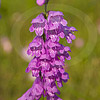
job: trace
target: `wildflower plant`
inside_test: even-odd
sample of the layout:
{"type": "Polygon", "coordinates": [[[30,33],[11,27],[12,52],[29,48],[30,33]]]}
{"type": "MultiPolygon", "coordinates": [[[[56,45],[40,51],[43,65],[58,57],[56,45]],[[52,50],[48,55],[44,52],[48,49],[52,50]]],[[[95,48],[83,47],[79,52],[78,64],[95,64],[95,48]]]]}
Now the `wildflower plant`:
{"type": "Polygon", "coordinates": [[[58,11],[47,11],[47,5],[49,1],[50,0],[37,0],[37,4],[40,6],[45,5],[45,13],[42,13],[38,15],[35,19],[33,19],[31,23],[32,25],[29,30],[31,31],[29,32],[34,32],[35,30],[36,36],[33,40],[29,45],[27,52],[27,54],[33,56],[33,58],[29,64],[26,70],[27,73],[31,71],[32,71],[32,76],[36,78],[34,82],[32,87],[21,97],[17,100],[38,100],[40,99],[42,95],[48,99],[46,100],[63,100],[56,95],[58,94],[59,96],[60,92],[58,89],[58,87],[62,87],[63,86],[62,82],[67,82],[69,78],[69,76],[67,72],[66,73],[63,67],[65,62],[65,59],[70,60],[71,58],[68,52],[71,52],[70,48],[59,43],[60,38],[66,38],[68,44],[73,42],[71,41],[75,39],[74,32],[74,31],[78,31],[73,27],[68,27],[67,25],[67,21],[62,17],[64,16],[62,12],[58,11]]]}

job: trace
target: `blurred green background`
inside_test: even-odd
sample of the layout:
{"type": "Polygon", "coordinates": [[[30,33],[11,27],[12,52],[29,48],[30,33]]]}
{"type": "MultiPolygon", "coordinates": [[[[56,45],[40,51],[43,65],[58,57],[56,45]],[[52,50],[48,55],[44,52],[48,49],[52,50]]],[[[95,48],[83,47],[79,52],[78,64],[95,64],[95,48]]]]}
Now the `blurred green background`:
{"type": "MultiPolygon", "coordinates": [[[[76,41],[75,39],[72,44],[67,44],[66,40],[60,40],[64,45],[68,45],[70,46],[72,51],[70,54],[72,58],[70,61],[66,61],[65,68],[67,72],[68,72],[70,76],[70,81],[69,79],[68,83],[64,83],[64,87],[60,89],[61,93],[60,97],[64,100],[100,100],[100,0],[50,0],[48,7],[48,10],[58,10],[63,12],[64,13],[64,17],[68,22],[68,26],[73,26],[79,31],[75,33],[76,37],[76,41]]],[[[37,0],[3,0],[1,1],[0,16],[0,100],[16,100],[32,86],[34,79],[33,77],[32,79],[31,73],[27,74],[25,71],[31,58],[26,55],[26,51],[29,43],[31,42],[35,35],[35,32],[34,34],[29,32],[29,28],[31,25],[31,20],[37,16],[40,13],[44,11],[44,6],[40,7],[37,6],[36,1],[37,0]]]]}

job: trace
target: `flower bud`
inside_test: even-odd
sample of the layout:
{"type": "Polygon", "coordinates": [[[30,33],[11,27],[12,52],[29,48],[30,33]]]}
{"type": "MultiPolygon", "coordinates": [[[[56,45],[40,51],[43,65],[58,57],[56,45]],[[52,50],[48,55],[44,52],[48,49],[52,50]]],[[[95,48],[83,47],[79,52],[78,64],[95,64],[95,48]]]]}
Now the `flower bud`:
{"type": "Polygon", "coordinates": [[[40,6],[42,6],[45,2],[45,0],[37,0],[37,4],[40,6]]]}

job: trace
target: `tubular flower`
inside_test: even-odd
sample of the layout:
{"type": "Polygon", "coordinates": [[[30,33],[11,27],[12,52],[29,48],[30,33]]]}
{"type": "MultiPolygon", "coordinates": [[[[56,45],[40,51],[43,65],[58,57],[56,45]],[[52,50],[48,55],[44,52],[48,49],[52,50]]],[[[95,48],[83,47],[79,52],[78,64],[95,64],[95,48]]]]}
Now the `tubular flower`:
{"type": "MultiPolygon", "coordinates": [[[[69,27],[67,26],[67,22],[63,17],[63,13],[58,11],[50,11],[49,10],[47,19],[46,20],[43,13],[42,13],[34,19],[32,21],[32,25],[30,28],[30,32],[34,32],[35,31],[37,35],[29,45],[27,52],[28,55],[30,55],[34,56],[30,63],[29,64],[26,70],[27,73],[31,71],[32,71],[32,76],[35,77],[36,77],[36,79],[32,87],[20,98],[17,100],[38,100],[40,99],[42,95],[48,99],[46,100],[62,100],[56,94],[60,95],[60,92],[57,87],[61,87],[63,86],[62,82],[67,82],[69,78],[69,76],[67,72],[66,73],[63,67],[65,62],[65,59],[70,60],[71,58],[68,52],[71,52],[70,48],[59,43],[60,36],[62,38],[64,38],[65,37],[68,43],[72,43],[72,40],[75,40],[74,31],[78,31],[73,27],[69,27]],[[43,37],[43,36],[45,36],[45,41],[43,37]],[[56,82],[57,82],[57,86],[56,87],[56,82]]],[[[38,0],[37,0],[38,2],[40,1],[38,0]]]]}
{"type": "Polygon", "coordinates": [[[52,41],[53,42],[57,41],[58,43],[59,41],[59,37],[64,38],[65,37],[68,43],[72,43],[72,40],[76,39],[75,38],[74,34],[73,36],[74,32],[74,31],[78,31],[73,27],[69,27],[67,26],[67,22],[63,17],[63,13],[58,11],[49,11],[48,14],[47,23],[46,21],[45,30],[46,38],[49,39],[49,37],[52,41]]]}
{"type": "Polygon", "coordinates": [[[37,4],[40,6],[42,6],[45,2],[45,0],[37,0],[37,4]]]}
{"type": "Polygon", "coordinates": [[[27,53],[29,55],[35,56],[34,55],[37,57],[39,57],[40,56],[43,51],[44,53],[44,42],[42,38],[43,37],[38,36],[37,35],[29,45],[27,53]]]}
{"type": "Polygon", "coordinates": [[[48,4],[48,1],[50,0],[38,0],[36,1],[39,6],[42,6],[44,4],[48,4]]]}
{"type": "Polygon", "coordinates": [[[78,31],[73,27],[70,27],[61,25],[59,29],[59,35],[62,39],[63,38],[65,37],[68,43],[72,43],[72,39],[73,40],[76,38],[74,34],[74,31],[78,31]]]}
{"type": "Polygon", "coordinates": [[[64,27],[65,26],[67,25],[67,21],[64,19],[63,18],[63,13],[58,11],[49,11],[48,14],[47,22],[47,26],[46,29],[49,30],[57,29],[61,23],[64,27]]]}
{"type": "Polygon", "coordinates": [[[43,30],[45,26],[46,20],[44,17],[44,14],[42,13],[39,15],[34,19],[33,19],[31,23],[32,23],[32,25],[29,30],[31,31],[29,32],[34,32],[35,30],[36,34],[36,35],[41,36],[43,35],[43,30]]]}
{"type": "Polygon", "coordinates": [[[41,96],[43,93],[43,84],[41,78],[37,77],[32,87],[33,88],[31,88],[20,98],[17,100],[36,100],[34,99],[39,100],[41,96]]]}

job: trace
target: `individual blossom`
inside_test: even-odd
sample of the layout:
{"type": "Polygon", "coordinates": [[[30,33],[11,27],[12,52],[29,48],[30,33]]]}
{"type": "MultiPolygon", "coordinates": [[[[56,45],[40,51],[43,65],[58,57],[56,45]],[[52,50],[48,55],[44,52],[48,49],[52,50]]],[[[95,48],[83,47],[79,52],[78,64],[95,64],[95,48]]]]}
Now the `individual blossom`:
{"type": "Polygon", "coordinates": [[[68,60],[72,59],[71,58],[69,54],[67,53],[72,51],[70,49],[68,46],[64,46],[61,44],[57,42],[52,42],[51,40],[47,40],[49,41],[46,41],[45,46],[48,50],[48,52],[52,58],[56,58],[54,57],[57,56],[61,59],[59,60],[65,61],[65,58],[68,60]]]}
{"type": "Polygon", "coordinates": [[[73,40],[76,38],[74,34],[74,31],[78,31],[73,27],[71,27],[60,25],[59,30],[59,35],[62,39],[63,38],[65,37],[68,43],[72,43],[72,39],[73,40]]]}
{"type": "Polygon", "coordinates": [[[60,93],[60,92],[57,88],[55,81],[51,78],[46,77],[46,76],[45,74],[44,81],[44,89],[45,91],[44,96],[47,96],[54,97],[57,92],[58,96],[60,93]]]}
{"type": "Polygon", "coordinates": [[[36,1],[39,6],[42,6],[45,2],[45,0],[38,0],[36,1]]]}
{"type": "Polygon", "coordinates": [[[48,52],[52,58],[54,58],[58,51],[57,52],[57,48],[58,50],[62,48],[59,47],[61,47],[59,43],[57,42],[52,42],[51,40],[47,40],[45,43],[45,48],[47,48],[48,52]]]}
{"type": "Polygon", "coordinates": [[[37,57],[39,57],[40,56],[43,51],[44,53],[44,42],[42,38],[43,37],[38,36],[37,35],[29,45],[27,53],[29,55],[35,56],[34,55],[37,57]]]}
{"type": "Polygon", "coordinates": [[[40,36],[43,35],[43,30],[45,26],[46,20],[44,17],[44,14],[42,13],[39,15],[34,19],[33,19],[31,23],[32,23],[32,25],[29,30],[31,31],[29,32],[34,32],[35,30],[36,35],[40,36]]]}
{"type": "Polygon", "coordinates": [[[59,41],[59,34],[58,36],[59,32],[58,34],[58,29],[53,29],[55,30],[45,30],[46,39],[49,40],[49,39],[53,42],[57,41],[58,43],[59,41]]]}
{"type": "Polygon", "coordinates": [[[32,72],[33,77],[39,77],[39,73],[41,69],[41,68],[37,66],[38,59],[35,57],[34,57],[29,64],[26,70],[26,73],[29,73],[31,70],[32,72]]]}
{"type": "Polygon", "coordinates": [[[42,6],[44,4],[48,4],[48,1],[50,0],[38,0],[36,1],[39,6],[42,6]]]}
{"type": "Polygon", "coordinates": [[[67,82],[69,78],[69,77],[68,73],[64,71],[62,71],[64,72],[60,71],[64,69],[62,68],[63,69],[59,68],[57,74],[56,73],[55,78],[57,82],[58,87],[62,87],[63,86],[62,82],[67,82]]]}
{"type": "Polygon", "coordinates": [[[62,87],[63,86],[62,81],[65,82],[67,82],[69,78],[68,72],[67,74],[62,66],[61,62],[59,63],[58,61],[58,65],[56,61],[56,64],[52,65],[51,64],[51,69],[50,70],[45,72],[45,77],[51,80],[48,81],[55,81],[53,80],[57,81],[57,83],[58,87],[62,87]]]}
{"type": "Polygon", "coordinates": [[[46,54],[43,54],[40,56],[39,61],[37,65],[40,66],[41,66],[42,70],[41,68],[41,71],[44,75],[47,70],[48,72],[50,68],[51,56],[50,58],[49,54],[45,53],[46,54]]]}
{"type": "Polygon", "coordinates": [[[57,55],[60,59],[61,61],[65,62],[65,59],[70,60],[71,58],[68,52],[71,52],[70,48],[67,46],[63,46],[62,44],[62,48],[64,49],[60,50],[61,51],[57,53],[57,55]]]}
{"type": "Polygon", "coordinates": [[[39,100],[40,99],[42,94],[43,94],[43,83],[41,78],[39,77],[37,77],[32,87],[32,88],[29,89],[23,96],[18,99],[19,100],[36,100],[34,99],[39,100]]]}
{"type": "Polygon", "coordinates": [[[48,96],[47,95],[47,100],[63,100],[56,95],[54,97],[48,96]]]}
{"type": "Polygon", "coordinates": [[[63,18],[63,13],[59,11],[50,11],[48,12],[47,25],[46,30],[50,30],[57,29],[61,23],[64,27],[65,26],[67,25],[67,21],[63,18]]]}

